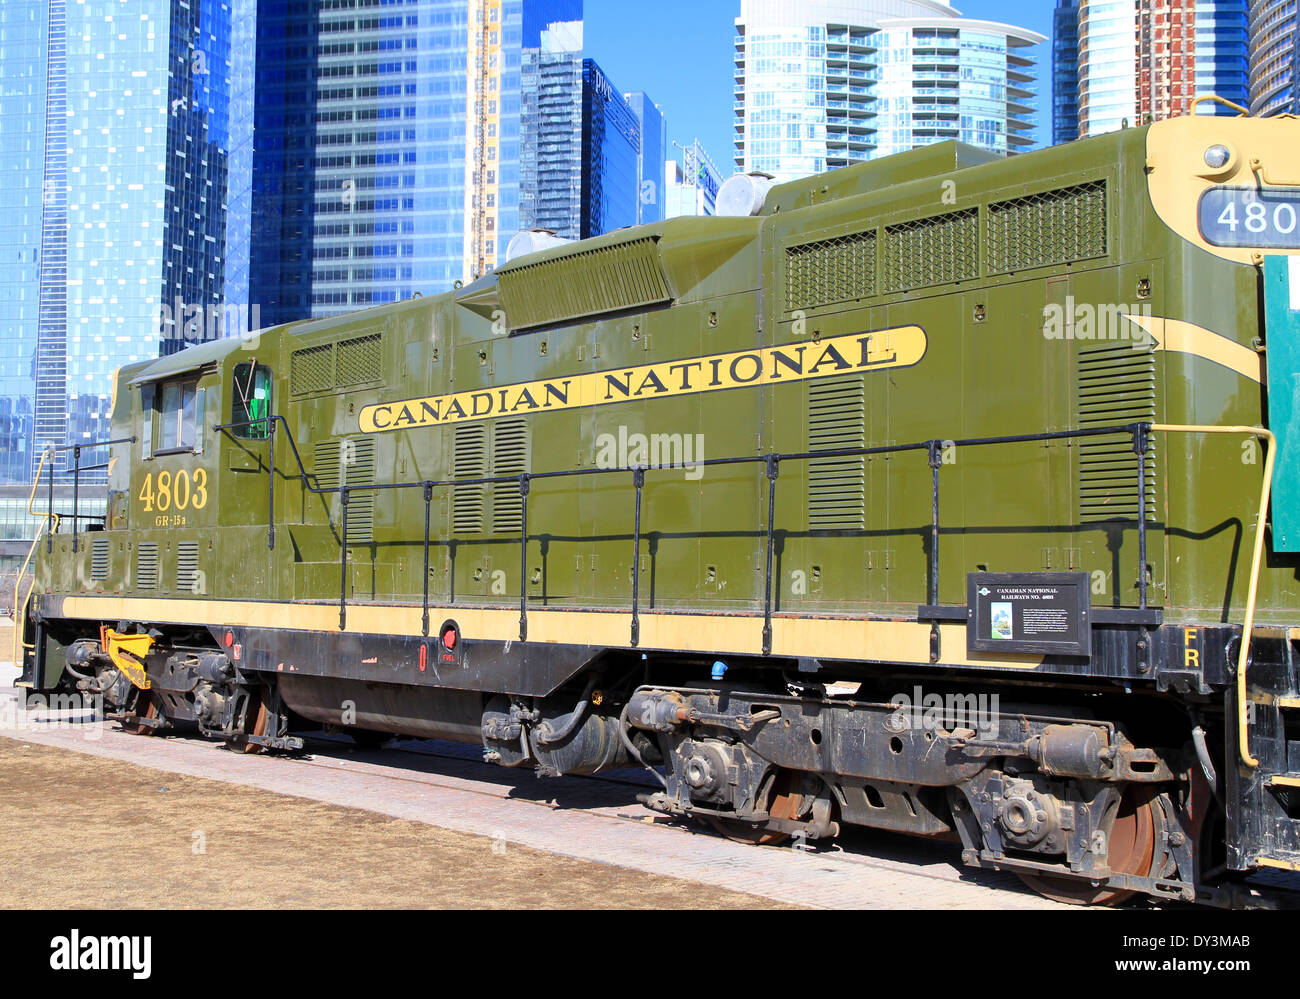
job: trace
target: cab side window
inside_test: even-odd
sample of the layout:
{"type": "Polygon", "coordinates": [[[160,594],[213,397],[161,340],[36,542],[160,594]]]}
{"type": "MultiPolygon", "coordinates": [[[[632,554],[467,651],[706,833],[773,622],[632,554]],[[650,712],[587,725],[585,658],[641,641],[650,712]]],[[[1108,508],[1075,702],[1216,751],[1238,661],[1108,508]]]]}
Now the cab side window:
{"type": "Polygon", "coordinates": [[[235,365],[232,378],[232,432],[236,437],[248,440],[264,440],[272,435],[274,424],[270,419],[272,396],[271,371],[268,367],[251,362],[235,365]]]}
{"type": "Polygon", "coordinates": [[[143,400],[146,433],[145,448],[147,456],[199,451],[202,431],[199,413],[204,393],[198,387],[198,379],[179,379],[144,387],[143,400]]]}

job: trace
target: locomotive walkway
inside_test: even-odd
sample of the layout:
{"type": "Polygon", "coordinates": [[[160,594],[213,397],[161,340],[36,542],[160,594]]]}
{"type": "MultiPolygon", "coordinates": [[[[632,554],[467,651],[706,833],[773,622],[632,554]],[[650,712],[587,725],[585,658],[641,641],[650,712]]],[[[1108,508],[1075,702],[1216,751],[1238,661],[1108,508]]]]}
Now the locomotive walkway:
{"type": "Polygon", "coordinates": [[[308,738],[307,755],[301,758],[246,756],[194,736],[143,738],[122,733],[115,724],[45,726],[15,714],[18,692],[9,686],[16,671],[0,666],[0,736],[177,773],[374,812],[569,857],[672,877],[792,904],[824,908],[895,909],[1069,909],[1028,892],[1010,875],[961,868],[954,844],[935,844],[851,829],[837,846],[817,852],[736,844],[705,831],[654,817],[636,802],[635,794],[652,786],[638,772],[538,780],[528,771],[510,771],[482,763],[477,749],[436,742],[405,742],[381,751],[362,751],[348,741],[308,738]]]}

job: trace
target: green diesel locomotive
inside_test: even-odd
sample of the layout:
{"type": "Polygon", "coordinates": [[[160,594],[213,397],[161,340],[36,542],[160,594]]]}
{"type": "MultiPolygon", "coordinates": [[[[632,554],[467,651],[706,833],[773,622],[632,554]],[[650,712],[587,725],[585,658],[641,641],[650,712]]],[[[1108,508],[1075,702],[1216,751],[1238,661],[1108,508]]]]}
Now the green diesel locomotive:
{"type": "Polygon", "coordinates": [[[23,683],[35,691],[71,686],[104,698],[126,729],[146,735],[189,723],[241,750],[296,749],[310,726],[481,743],[487,760],[548,775],[647,766],[663,785],[644,804],[757,843],[830,837],[850,823],[959,841],[965,863],[1014,871],[1047,895],[1086,903],[1132,897],[1230,901],[1234,879],[1264,866],[1300,870],[1300,422],[1300,177],[1300,123],[1194,115],[1003,160],[950,142],[774,187],[755,216],[667,220],[533,253],[455,291],[199,346],[118,372],[110,441],[49,453],[48,469],[108,463],[108,507],[97,517],[59,515],[50,490],[31,594],[21,594],[23,683]]]}

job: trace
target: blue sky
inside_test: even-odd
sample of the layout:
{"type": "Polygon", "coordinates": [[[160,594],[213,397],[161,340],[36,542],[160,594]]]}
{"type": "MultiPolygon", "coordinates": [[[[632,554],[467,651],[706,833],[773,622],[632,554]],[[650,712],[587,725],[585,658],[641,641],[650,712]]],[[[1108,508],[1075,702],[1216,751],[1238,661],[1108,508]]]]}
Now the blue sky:
{"type": "MultiPolygon", "coordinates": [[[[585,0],[585,53],[599,63],[617,87],[626,91],[643,90],[666,111],[670,141],[687,144],[698,135],[725,178],[733,172],[733,88],[732,67],[734,20],[739,12],[739,0],[585,0]]],[[[965,16],[1012,23],[1050,37],[1053,0],[954,0],[954,6],[965,16]]],[[[1045,42],[1032,52],[1038,63],[1038,144],[1050,141],[1050,46],[1045,42]]]]}

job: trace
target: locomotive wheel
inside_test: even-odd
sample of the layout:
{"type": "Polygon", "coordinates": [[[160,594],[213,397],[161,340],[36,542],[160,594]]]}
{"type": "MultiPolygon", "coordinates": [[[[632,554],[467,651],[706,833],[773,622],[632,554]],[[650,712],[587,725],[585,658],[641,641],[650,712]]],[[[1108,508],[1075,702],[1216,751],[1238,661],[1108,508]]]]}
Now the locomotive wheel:
{"type": "MultiPolygon", "coordinates": [[[[1165,855],[1157,852],[1157,831],[1164,822],[1154,789],[1130,786],[1124,793],[1109,836],[1107,862],[1112,872],[1143,877],[1157,875],[1164,865],[1165,855]]],[[[1040,894],[1059,902],[1080,905],[1114,905],[1127,900],[1138,893],[1132,890],[1090,885],[1087,881],[1044,875],[1017,873],[1023,882],[1040,894]]]]}
{"type": "MultiPolygon", "coordinates": [[[[782,769],[766,785],[767,812],[774,818],[793,820],[797,818],[803,803],[803,795],[796,789],[800,783],[794,772],[782,769]]],[[[789,833],[773,831],[763,826],[732,819],[709,816],[709,823],[722,835],[736,842],[757,845],[773,845],[782,843],[790,837],[789,833]]]]}
{"type": "Polygon", "coordinates": [[[123,730],[129,734],[140,736],[153,736],[157,729],[153,726],[140,723],[139,718],[153,720],[159,717],[156,702],[147,691],[140,691],[136,700],[136,715],[131,719],[121,721],[123,730]],[[140,709],[140,703],[142,699],[146,702],[142,713],[140,709]]]}
{"type": "MultiPolygon", "coordinates": [[[[252,720],[251,730],[248,735],[264,736],[266,732],[268,723],[268,712],[264,699],[257,695],[256,706],[250,703],[247,714],[252,720]]],[[[264,747],[258,744],[248,742],[245,734],[227,739],[225,743],[228,750],[248,754],[259,754],[264,751],[264,747]]]]}

